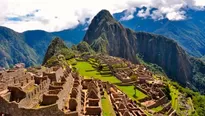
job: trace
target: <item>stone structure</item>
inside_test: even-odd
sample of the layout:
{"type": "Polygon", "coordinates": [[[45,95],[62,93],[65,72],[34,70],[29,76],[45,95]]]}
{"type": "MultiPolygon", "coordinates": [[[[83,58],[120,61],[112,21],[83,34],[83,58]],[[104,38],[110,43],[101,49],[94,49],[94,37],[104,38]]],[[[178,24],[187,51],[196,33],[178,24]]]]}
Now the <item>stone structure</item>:
{"type": "Polygon", "coordinates": [[[71,91],[74,84],[74,79],[71,74],[71,70],[68,66],[65,70],[61,67],[54,67],[50,68],[40,67],[42,68],[37,67],[39,68],[35,68],[30,72],[26,71],[26,69],[21,68],[17,68],[10,70],[5,71],[0,74],[1,78],[1,82],[4,82],[6,86],[3,88],[1,88],[0,97],[0,104],[4,107],[0,107],[0,112],[4,114],[9,114],[13,116],[19,116],[23,115],[28,116],[44,115],[57,116],[65,115],[70,116],[78,116],[78,111],[77,113],[69,111],[65,111],[66,107],[65,103],[69,100],[69,96],[71,91]]]}
{"type": "Polygon", "coordinates": [[[146,115],[143,110],[139,107],[137,105],[135,101],[133,101],[127,97],[124,93],[115,87],[115,86],[108,83],[106,85],[107,92],[109,93],[111,101],[114,107],[114,109],[116,112],[117,116],[146,116],[146,115]]]}
{"type": "Polygon", "coordinates": [[[82,98],[84,102],[83,105],[84,103],[84,109],[83,111],[85,115],[95,115],[100,116],[102,112],[101,105],[101,92],[100,90],[101,84],[99,84],[99,81],[90,79],[86,79],[88,80],[83,80],[82,84],[83,90],[83,96],[82,98]]]}

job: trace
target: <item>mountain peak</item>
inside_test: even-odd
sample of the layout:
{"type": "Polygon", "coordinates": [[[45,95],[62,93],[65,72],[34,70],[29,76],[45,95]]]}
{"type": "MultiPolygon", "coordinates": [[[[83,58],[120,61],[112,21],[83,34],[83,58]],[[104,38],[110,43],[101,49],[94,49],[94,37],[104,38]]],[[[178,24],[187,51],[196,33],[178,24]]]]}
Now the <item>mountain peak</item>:
{"type": "Polygon", "coordinates": [[[94,36],[96,35],[98,36],[98,34],[94,34],[93,36],[93,32],[96,32],[98,30],[102,30],[102,31],[106,29],[104,28],[110,27],[110,25],[114,24],[118,24],[118,23],[113,17],[108,10],[101,10],[93,19],[91,22],[91,25],[90,23],[87,33],[86,31],[86,35],[85,35],[83,40],[87,42],[90,45],[94,38],[98,38],[94,36]],[[88,39],[88,36],[92,36],[92,37],[88,39]]]}
{"type": "Polygon", "coordinates": [[[51,44],[49,45],[46,53],[43,61],[43,65],[53,56],[58,55],[56,54],[60,54],[61,50],[64,49],[68,49],[63,40],[62,40],[58,37],[56,37],[56,38],[52,40],[51,44]]]}
{"type": "Polygon", "coordinates": [[[108,10],[101,10],[93,19],[91,23],[92,24],[96,25],[101,24],[103,24],[105,22],[115,22],[115,20],[111,14],[108,10]]]}
{"type": "Polygon", "coordinates": [[[112,15],[111,14],[108,10],[102,9],[104,10],[102,10],[94,17],[100,19],[106,19],[104,18],[109,19],[113,19],[112,15]]]}

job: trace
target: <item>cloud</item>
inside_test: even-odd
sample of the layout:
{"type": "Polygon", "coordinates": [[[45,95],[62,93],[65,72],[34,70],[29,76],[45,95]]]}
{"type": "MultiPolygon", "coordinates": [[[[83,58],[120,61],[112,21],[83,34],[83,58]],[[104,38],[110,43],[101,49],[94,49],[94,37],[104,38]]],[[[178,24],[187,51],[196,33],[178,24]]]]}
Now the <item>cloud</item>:
{"type": "Polygon", "coordinates": [[[126,20],[124,21],[129,20],[134,18],[134,13],[136,12],[136,8],[130,8],[125,11],[125,16],[120,19],[120,21],[123,21],[126,20]]]}
{"type": "Polygon", "coordinates": [[[144,17],[151,16],[153,19],[158,20],[163,18],[167,18],[171,20],[181,20],[186,18],[185,16],[186,12],[181,9],[184,7],[188,7],[192,8],[201,9],[205,4],[202,0],[71,0],[13,0],[0,0],[0,11],[4,11],[0,13],[0,25],[8,27],[14,29],[15,31],[22,32],[28,30],[34,30],[39,29],[49,31],[49,32],[62,30],[75,27],[79,24],[90,23],[89,17],[91,20],[101,9],[105,9],[109,10],[112,14],[120,12],[126,10],[124,17],[120,20],[129,20],[133,18],[136,11],[135,7],[141,7],[145,6],[151,8],[146,10],[142,10],[137,13],[139,17],[144,17]],[[157,10],[150,13],[149,10],[152,8],[157,8],[157,10]]]}
{"type": "Polygon", "coordinates": [[[150,16],[150,8],[148,6],[146,9],[142,9],[138,12],[137,16],[147,18],[145,17],[150,16]]]}

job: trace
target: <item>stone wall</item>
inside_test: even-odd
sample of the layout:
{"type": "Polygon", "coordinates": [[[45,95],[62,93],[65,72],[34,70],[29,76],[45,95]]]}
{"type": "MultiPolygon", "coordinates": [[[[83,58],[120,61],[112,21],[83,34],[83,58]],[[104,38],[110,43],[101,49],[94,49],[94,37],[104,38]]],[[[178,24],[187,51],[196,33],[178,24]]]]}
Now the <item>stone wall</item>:
{"type": "Polygon", "coordinates": [[[13,116],[62,116],[65,114],[59,110],[57,104],[55,104],[51,106],[45,107],[38,109],[32,109],[18,108],[18,104],[14,102],[9,102],[4,99],[5,98],[0,97],[0,104],[5,107],[0,107],[0,112],[7,114],[9,114],[13,116]]]}
{"type": "Polygon", "coordinates": [[[58,83],[60,81],[62,76],[64,76],[64,71],[61,67],[55,72],[56,75],[56,79],[58,83]]]}
{"type": "Polygon", "coordinates": [[[48,94],[44,94],[43,96],[43,100],[41,104],[41,105],[45,106],[44,105],[46,106],[47,105],[55,104],[56,102],[59,98],[57,95],[51,94],[52,95],[48,94]]]}
{"type": "Polygon", "coordinates": [[[48,89],[50,81],[48,78],[47,80],[45,80],[40,84],[37,86],[34,85],[35,87],[33,90],[26,93],[26,98],[25,98],[19,103],[19,107],[24,108],[32,108],[36,105],[41,101],[43,100],[43,95],[47,90],[48,92],[48,89]]]}
{"type": "Polygon", "coordinates": [[[168,98],[165,96],[161,98],[157,101],[156,102],[156,103],[148,107],[150,109],[157,107],[164,104],[168,102],[168,98]]]}
{"type": "Polygon", "coordinates": [[[71,75],[70,73],[68,77],[67,76],[67,81],[66,82],[63,86],[63,88],[59,93],[58,95],[59,99],[57,102],[58,106],[59,109],[63,109],[65,105],[64,103],[65,101],[68,97],[73,85],[73,81],[74,81],[72,76],[71,75]]]}
{"type": "Polygon", "coordinates": [[[145,94],[148,95],[147,91],[138,86],[136,86],[136,88],[145,94]]]}
{"type": "Polygon", "coordinates": [[[148,96],[142,99],[138,100],[140,102],[144,102],[152,99],[151,98],[151,97],[148,96]]]}

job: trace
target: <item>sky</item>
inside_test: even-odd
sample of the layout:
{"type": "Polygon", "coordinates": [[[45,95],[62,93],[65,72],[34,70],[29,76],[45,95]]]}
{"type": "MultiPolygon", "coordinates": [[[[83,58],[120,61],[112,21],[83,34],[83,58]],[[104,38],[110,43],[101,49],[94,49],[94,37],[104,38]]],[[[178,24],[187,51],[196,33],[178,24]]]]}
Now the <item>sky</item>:
{"type": "Polygon", "coordinates": [[[44,30],[49,32],[60,31],[66,29],[75,28],[78,24],[90,23],[91,20],[85,20],[89,18],[92,19],[100,10],[105,9],[109,10],[111,14],[122,12],[123,10],[127,10],[121,20],[129,20],[133,18],[136,11],[136,7],[140,8],[144,6],[148,8],[145,10],[140,10],[137,14],[138,17],[143,17],[145,18],[149,16],[154,20],[160,20],[166,18],[170,20],[186,20],[186,11],[183,10],[183,8],[188,7],[196,10],[200,10],[204,9],[205,4],[205,0],[0,0],[0,25],[5,26],[14,30],[18,32],[23,32],[29,30],[44,30]],[[156,8],[158,9],[151,14],[149,12],[151,8],[156,8]]]}

